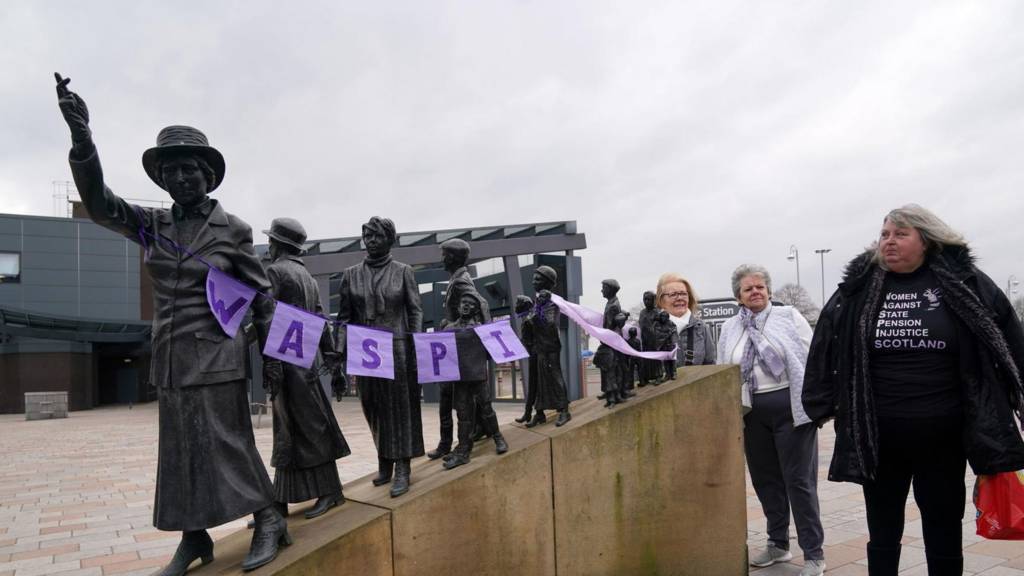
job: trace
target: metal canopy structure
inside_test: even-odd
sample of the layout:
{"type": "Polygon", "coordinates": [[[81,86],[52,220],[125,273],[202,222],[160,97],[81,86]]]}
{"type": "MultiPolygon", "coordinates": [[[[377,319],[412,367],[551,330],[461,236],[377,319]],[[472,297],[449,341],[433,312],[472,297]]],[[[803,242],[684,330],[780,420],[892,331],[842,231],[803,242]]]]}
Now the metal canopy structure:
{"type": "MultiPolygon", "coordinates": [[[[575,221],[563,221],[515,225],[454,229],[434,231],[399,233],[392,254],[396,260],[415,266],[440,263],[439,244],[454,237],[462,239],[471,244],[471,263],[489,259],[531,254],[572,251],[586,248],[585,235],[578,233],[575,221]]],[[[359,263],[365,256],[365,250],[360,237],[341,238],[317,240],[306,242],[304,259],[307,269],[315,276],[340,272],[352,265],[359,263]]]]}
{"type": "Polygon", "coordinates": [[[100,343],[140,343],[150,340],[151,324],[147,322],[116,321],[58,316],[43,314],[5,307],[0,307],[0,334],[52,340],[59,340],[100,343]]]}

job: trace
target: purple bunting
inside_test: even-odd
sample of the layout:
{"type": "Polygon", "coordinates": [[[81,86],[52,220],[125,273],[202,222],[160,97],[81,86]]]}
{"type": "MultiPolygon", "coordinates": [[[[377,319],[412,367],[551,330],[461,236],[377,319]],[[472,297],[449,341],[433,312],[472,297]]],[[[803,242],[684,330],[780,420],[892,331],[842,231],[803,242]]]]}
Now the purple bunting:
{"type": "Polygon", "coordinates": [[[613,330],[602,328],[599,324],[595,325],[591,321],[599,314],[580,305],[566,301],[556,294],[551,294],[551,303],[555,304],[560,310],[564,314],[576,323],[589,334],[605,344],[618,351],[628,355],[653,360],[670,360],[675,359],[676,349],[669,351],[657,351],[641,352],[634,349],[626,342],[620,334],[613,330]]]}
{"type": "Polygon", "coordinates": [[[206,294],[209,307],[223,330],[229,337],[234,338],[247,311],[257,292],[253,289],[228,276],[216,268],[210,267],[206,283],[206,294]]]}
{"type": "Polygon", "coordinates": [[[263,352],[267,356],[308,369],[313,365],[326,320],[299,308],[277,301],[274,315],[263,352]]]}
{"type": "Polygon", "coordinates": [[[503,363],[525,358],[530,356],[507,320],[495,322],[474,327],[476,333],[492,358],[497,363],[503,363]]]}
{"type": "Polygon", "coordinates": [[[461,380],[455,332],[434,332],[432,333],[417,333],[413,335],[417,364],[418,382],[425,383],[461,380]]]}
{"type": "Polygon", "coordinates": [[[346,326],[347,334],[347,374],[352,375],[364,376],[394,380],[393,336],[391,332],[350,324],[346,326]]]}

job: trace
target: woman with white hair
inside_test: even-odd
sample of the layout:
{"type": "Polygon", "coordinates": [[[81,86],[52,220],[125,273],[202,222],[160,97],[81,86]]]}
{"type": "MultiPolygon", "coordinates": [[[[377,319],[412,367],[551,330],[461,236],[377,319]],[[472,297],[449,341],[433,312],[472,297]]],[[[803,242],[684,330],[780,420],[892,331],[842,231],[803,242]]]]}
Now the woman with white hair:
{"type": "Polygon", "coordinates": [[[877,242],[847,265],[844,278],[822,312],[812,341],[802,397],[806,412],[819,426],[835,417],[836,442],[828,479],[862,484],[870,539],[867,546],[869,574],[895,575],[899,569],[906,497],[912,485],[921,517],[929,575],[963,573],[962,526],[965,503],[965,462],[979,475],[1024,469],[1024,443],[1013,417],[1024,413],[1024,390],[1019,369],[1024,365],[1024,334],[1008,300],[998,286],[974,265],[974,258],[963,237],[928,210],[913,204],[893,210],[885,217],[877,242]]]}
{"type": "Polygon", "coordinates": [[[765,268],[755,265],[741,265],[732,274],[732,290],[741,307],[740,313],[724,323],[719,337],[717,364],[740,364],[744,401],[750,410],[744,417],[744,447],[751,480],[766,516],[768,539],[764,550],[749,557],[751,566],[764,566],[791,560],[793,556],[789,550],[789,522],[791,509],[796,524],[798,542],[804,554],[804,566],[800,576],[817,576],[825,571],[825,562],[822,547],[824,538],[817,493],[817,429],[802,409],[801,396],[804,373],[812,331],[806,320],[794,307],[771,304],[771,276],[765,268]]]}

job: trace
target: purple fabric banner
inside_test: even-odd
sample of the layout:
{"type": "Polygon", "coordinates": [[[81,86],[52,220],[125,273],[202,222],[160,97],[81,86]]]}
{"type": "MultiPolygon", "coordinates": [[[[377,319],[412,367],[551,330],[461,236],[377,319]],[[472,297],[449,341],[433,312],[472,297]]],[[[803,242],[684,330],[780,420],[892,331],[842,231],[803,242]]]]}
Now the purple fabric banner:
{"type": "Polygon", "coordinates": [[[309,369],[315,359],[326,320],[306,311],[277,301],[274,314],[263,353],[264,355],[309,369]]]}
{"type": "Polygon", "coordinates": [[[346,326],[347,373],[351,375],[364,376],[394,380],[393,336],[391,332],[350,324],[346,326]]]}
{"type": "Polygon", "coordinates": [[[434,332],[432,333],[415,333],[413,336],[417,362],[418,382],[423,383],[455,381],[461,380],[455,332],[434,332]]]}
{"type": "Polygon", "coordinates": [[[552,293],[551,302],[557,306],[561,312],[575,322],[589,334],[605,344],[618,351],[628,355],[653,360],[675,360],[676,350],[640,352],[635,350],[625,341],[621,335],[612,330],[601,328],[600,323],[596,325],[588,321],[595,318],[595,314],[599,319],[603,316],[578,304],[568,302],[556,294],[552,293]]]}
{"type": "Polygon", "coordinates": [[[210,266],[206,282],[206,293],[208,304],[213,314],[224,331],[229,337],[234,338],[247,311],[257,291],[241,283],[215,268],[210,266]]]}
{"type": "Polygon", "coordinates": [[[529,354],[515,333],[509,321],[500,321],[474,327],[476,333],[493,360],[497,363],[502,363],[527,358],[529,354]]]}

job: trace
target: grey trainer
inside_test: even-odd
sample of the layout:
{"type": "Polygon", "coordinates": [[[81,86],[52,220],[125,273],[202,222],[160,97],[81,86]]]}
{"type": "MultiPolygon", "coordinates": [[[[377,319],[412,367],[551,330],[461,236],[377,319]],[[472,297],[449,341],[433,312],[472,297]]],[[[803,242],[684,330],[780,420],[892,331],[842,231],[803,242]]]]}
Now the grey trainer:
{"type": "Polygon", "coordinates": [[[778,562],[789,562],[793,557],[790,551],[778,548],[773,542],[769,541],[764,550],[751,556],[749,562],[751,566],[762,567],[769,566],[778,562]]]}
{"type": "Polygon", "coordinates": [[[799,576],[820,576],[825,573],[826,565],[824,559],[818,560],[806,560],[803,568],[799,576]]]}

